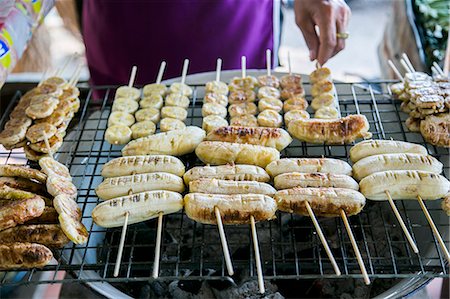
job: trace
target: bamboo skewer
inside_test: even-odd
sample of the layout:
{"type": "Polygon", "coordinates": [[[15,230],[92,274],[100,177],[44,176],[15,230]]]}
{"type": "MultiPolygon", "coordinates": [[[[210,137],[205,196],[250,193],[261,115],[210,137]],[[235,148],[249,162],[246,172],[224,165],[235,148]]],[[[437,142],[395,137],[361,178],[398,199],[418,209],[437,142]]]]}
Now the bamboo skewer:
{"type": "Polygon", "coordinates": [[[388,64],[394,72],[400,81],[404,82],[404,78],[403,77],[398,69],[391,60],[388,60],[388,64]]]}
{"type": "Polygon", "coordinates": [[[46,147],[48,151],[48,154],[51,159],[54,159],[52,151],[47,137],[45,134],[45,131],[44,134],[44,142],[46,147]]]}
{"type": "Polygon", "coordinates": [[[329,258],[332,265],[337,276],[341,276],[341,272],[330,249],[327,241],[318,222],[312,209],[308,201],[305,201],[306,207],[308,211],[310,217],[313,223],[321,241],[329,258]]]}
{"type": "Polygon", "coordinates": [[[343,220],[346,229],[353,248],[359,265],[364,279],[365,284],[368,285],[371,283],[368,274],[363,260],[352,231],[346,214],[344,210],[340,210],[342,220],[343,220]]]}
{"type": "Polygon", "coordinates": [[[185,84],[185,82],[188,70],[189,64],[189,59],[185,59],[183,65],[181,81],[181,84],[185,84]]]}
{"type": "Polygon", "coordinates": [[[163,216],[163,212],[159,212],[158,216],[157,231],[156,241],[155,245],[155,249],[154,264],[152,277],[157,279],[159,272],[159,264],[160,258],[161,240],[162,234],[163,216]]]}
{"type": "Polygon", "coordinates": [[[70,80],[69,81],[69,85],[74,86],[75,81],[78,81],[81,74],[82,67],[80,63],[76,68],[70,80]]]}
{"type": "Polygon", "coordinates": [[[156,83],[156,84],[160,84],[161,83],[164,72],[166,66],[166,62],[164,61],[162,61],[160,65],[159,71],[157,76],[156,83]]]}
{"type": "Polygon", "coordinates": [[[241,64],[242,74],[242,78],[245,78],[246,76],[246,56],[242,56],[241,59],[241,64]]]}
{"type": "Polygon", "coordinates": [[[400,225],[409,243],[413,250],[416,255],[419,251],[418,248],[411,236],[394,202],[388,190],[385,191],[385,192],[388,198],[388,201],[400,225]]]}
{"type": "Polygon", "coordinates": [[[433,64],[433,65],[438,72],[438,74],[445,76],[445,73],[444,72],[438,63],[434,61],[433,64]]]}
{"type": "Polygon", "coordinates": [[[123,251],[126,234],[128,222],[129,215],[129,211],[125,213],[125,218],[124,223],[122,229],[120,241],[117,255],[116,262],[114,270],[113,276],[116,277],[118,276],[121,262],[123,251]]]}
{"type": "Polygon", "coordinates": [[[290,52],[289,50],[288,53],[288,69],[289,75],[293,75],[292,74],[291,59],[290,52]]]}
{"type": "Polygon", "coordinates": [[[404,69],[405,69],[406,73],[411,73],[414,71],[410,69],[406,62],[402,59],[401,58],[400,62],[404,69]]]}
{"type": "Polygon", "coordinates": [[[133,66],[131,72],[129,80],[128,87],[133,87],[137,71],[137,66],[133,66]]]}
{"type": "Polygon", "coordinates": [[[66,59],[62,67],[56,70],[55,74],[53,75],[57,76],[61,76],[63,73],[65,69],[74,58],[78,56],[78,54],[77,53],[73,53],[75,54],[71,55],[67,58],[66,59]]]}
{"type": "Polygon", "coordinates": [[[256,229],[254,216],[250,216],[251,224],[252,239],[254,248],[257,274],[259,290],[260,293],[263,294],[265,293],[265,290],[263,277],[262,268],[260,255],[259,246],[256,229]]]}
{"type": "Polygon", "coordinates": [[[429,224],[444,254],[446,259],[450,262],[450,254],[437,228],[422,199],[420,195],[417,196],[418,201],[429,224]]]}
{"type": "Polygon", "coordinates": [[[220,212],[220,211],[216,206],[214,209],[217,223],[219,232],[219,234],[222,245],[223,252],[227,269],[229,275],[232,276],[234,273],[233,266],[232,264],[227,242],[221,217],[220,212]]]}
{"type": "Polygon", "coordinates": [[[268,49],[266,51],[266,61],[267,75],[270,76],[271,76],[271,51],[272,50],[268,49]]]}
{"type": "Polygon", "coordinates": [[[416,72],[416,71],[411,62],[407,54],[405,53],[403,53],[402,56],[409,68],[414,72],[416,72]]]}
{"type": "Polygon", "coordinates": [[[220,58],[218,58],[216,64],[216,76],[215,81],[219,82],[220,81],[221,73],[222,63],[222,59],[220,58]]]}

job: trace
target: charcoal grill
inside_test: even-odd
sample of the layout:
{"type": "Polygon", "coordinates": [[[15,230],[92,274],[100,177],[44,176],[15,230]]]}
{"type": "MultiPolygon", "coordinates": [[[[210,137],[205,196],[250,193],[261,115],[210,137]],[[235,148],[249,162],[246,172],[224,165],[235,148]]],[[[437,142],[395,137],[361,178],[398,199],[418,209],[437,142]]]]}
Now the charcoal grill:
{"type": "MultiPolygon", "coordinates": [[[[127,285],[138,282],[152,282],[153,256],[155,246],[156,220],[129,226],[118,278],[112,276],[120,237],[120,229],[105,229],[92,224],[91,211],[100,202],[93,189],[103,180],[100,174],[103,164],[112,159],[121,156],[121,146],[113,146],[104,141],[104,134],[116,86],[80,87],[83,95],[81,109],[55,158],[69,166],[73,179],[79,190],[78,202],[83,212],[83,222],[90,232],[89,242],[82,246],[70,244],[55,252],[57,263],[45,267],[21,272],[23,279],[10,280],[11,272],[0,272],[0,286],[78,282],[85,283],[104,295],[112,298],[125,295],[136,296],[127,285]],[[97,100],[93,98],[94,91],[104,91],[104,96],[97,100]],[[69,274],[60,278],[62,270],[69,274]]],[[[387,202],[369,202],[359,215],[350,217],[350,222],[371,280],[380,279],[402,279],[380,296],[386,297],[406,295],[436,277],[448,277],[448,265],[417,201],[396,201],[397,206],[420,251],[419,255],[413,252],[387,202]]],[[[342,273],[341,277],[336,276],[312,224],[309,218],[277,212],[277,220],[257,224],[264,278],[271,281],[314,279],[362,279],[359,267],[341,219],[321,219],[321,224],[342,273]]],[[[225,281],[231,285],[238,283],[235,277],[228,277],[221,250],[221,245],[216,226],[198,224],[187,218],[183,212],[164,216],[159,281],[181,280],[186,281],[225,281]]],[[[366,115],[369,121],[373,138],[401,140],[423,144],[429,152],[444,164],[444,175],[449,178],[449,151],[426,143],[420,134],[408,132],[403,121],[409,116],[400,111],[400,103],[392,100],[389,84],[394,81],[371,81],[373,82],[335,83],[342,116],[359,113],[366,115]]],[[[249,226],[226,226],[225,231],[237,274],[250,280],[257,279],[249,226]]],[[[329,157],[348,160],[350,145],[329,146],[308,144],[296,140],[282,152],[282,157],[329,157]]],[[[213,72],[189,76],[186,81],[195,89],[186,124],[202,127],[201,108],[205,82],[214,78],[213,72]]],[[[440,201],[427,201],[426,204],[446,243],[449,242],[449,219],[440,208],[440,201]]],[[[0,163],[27,163],[21,150],[7,151],[3,149],[0,153],[0,163]]],[[[1,128],[21,95],[19,90],[0,121],[1,128]]],[[[181,158],[188,168],[202,163],[192,154],[181,158]]],[[[222,74],[223,81],[227,81],[238,73],[233,70],[222,74]]],[[[306,75],[303,82],[308,95],[310,87],[306,75]]],[[[260,75],[262,71],[249,71],[249,75],[260,75]]]]}

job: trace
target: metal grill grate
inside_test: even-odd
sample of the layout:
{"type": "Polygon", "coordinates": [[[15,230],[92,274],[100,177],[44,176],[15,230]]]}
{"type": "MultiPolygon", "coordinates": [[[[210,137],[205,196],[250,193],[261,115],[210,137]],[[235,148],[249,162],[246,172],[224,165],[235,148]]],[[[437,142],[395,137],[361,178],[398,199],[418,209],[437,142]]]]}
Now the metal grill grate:
{"type": "MultiPolygon", "coordinates": [[[[92,210],[99,202],[94,190],[102,180],[100,173],[102,165],[113,158],[121,156],[120,146],[111,146],[103,139],[115,86],[80,89],[86,96],[82,103],[82,107],[56,158],[69,166],[75,183],[79,189],[78,203],[83,209],[83,222],[90,232],[89,242],[82,246],[72,244],[54,252],[58,262],[43,269],[24,271],[24,278],[18,281],[11,281],[9,272],[0,272],[0,285],[83,281],[88,282],[100,281],[113,283],[143,281],[151,281],[156,232],[156,220],[129,226],[119,275],[116,279],[112,275],[120,237],[120,229],[105,229],[94,225],[90,216],[92,210]],[[93,90],[106,92],[100,101],[93,101],[93,90]],[[64,270],[72,275],[59,275],[64,270]]],[[[417,202],[413,201],[396,201],[397,206],[419,247],[420,253],[416,255],[412,251],[387,202],[368,202],[362,213],[349,219],[371,278],[406,278],[416,276],[427,278],[448,276],[448,266],[417,202]]],[[[309,218],[277,212],[277,220],[257,224],[265,279],[337,278],[309,218]]],[[[233,284],[233,279],[227,276],[216,226],[196,224],[181,212],[164,217],[160,269],[160,280],[228,280],[233,284]]],[[[404,124],[407,115],[399,111],[399,103],[391,100],[387,81],[366,83],[336,83],[342,116],[358,113],[365,114],[369,120],[373,138],[402,140],[421,143],[444,164],[445,177],[449,177],[449,155],[447,150],[426,144],[420,134],[408,132],[404,124]]],[[[342,221],[338,218],[319,220],[344,277],[361,278],[360,270],[342,221]]],[[[255,279],[256,273],[249,226],[230,226],[225,227],[234,266],[237,272],[255,279]]],[[[282,156],[332,157],[347,160],[351,145],[329,146],[306,144],[296,140],[282,152],[282,156]]],[[[194,95],[186,124],[201,126],[201,97],[205,88],[201,85],[193,85],[194,95]]],[[[426,203],[448,245],[449,219],[440,208],[440,200],[426,203]]],[[[0,151],[0,163],[26,163],[22,150],[4,151],[0,151]]],[[[188,168],[201,163],[193,154],[181,158],[188,168]]],[[[9,107],[13,107],[20,97],[19,91],[9,107]]],[[[5,123],[8,113],[4,113],[1,124],[5,123]]],[[[306,82],[305,87],[308,95],[309,86],[306,82]]]]}

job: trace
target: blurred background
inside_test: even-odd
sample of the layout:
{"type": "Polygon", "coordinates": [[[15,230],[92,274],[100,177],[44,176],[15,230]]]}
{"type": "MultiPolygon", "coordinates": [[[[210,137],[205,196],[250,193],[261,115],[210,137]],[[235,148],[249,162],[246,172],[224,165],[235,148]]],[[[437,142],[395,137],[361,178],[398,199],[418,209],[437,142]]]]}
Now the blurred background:
{"type": "MultiPolygon", "coordinates": [[[[347,1],[352,10],[352,16],[349,26],[350,37],[347,41],[346,49],[330,60],[327,66],[331,68],[335,79],[347,81],[352,81],[364,79],[392,78],[393,74],[388,68],[386,63],[387,59],[395,59],[405,50],[418,70],[427,69],[433,60],[443,58],[442,53],[434,57],[423,57],[426,50],[426,35],[441,36],[442,41],[446,39],[448,24],[448,18],[443,18],[436,14],[441,12],[429,8],[436,3],[445,5],[446,0],[354,0],[347,1]],[[427,20],[421,17],[441,19],[446,26],[433,23],[430,30],[425,27],[427,20]]],[[[9,81],[26,81],[33,80],[38,81],[42,75],[37,73],[56,69],[62,65],[70,55],[77,51],[83,57],[84,47],[79,29],[78,11],[81,5],[79,1],[63,0],[58,0],[55,7],[49,13],[41,26],[37,29],[27,50],[10,76],[9,81]]],[[[287,57],[289,51],[291,56],[293,71],[300,73],[310,73],[314,68],[314,64],[309,61],[307,48],[304,39],[295,23],[292,7],[294,0],[283,0],[282,10],[284,18],[279,56],[280,66],[275,70],[282,71],[287,71],[287,57]]],[[[76,66],[70,64],[65,70],[64,74],[70,77],[76,66]]],[[[89,76],[88,68],[84,67],[82,73],[81,80],[87,80],[89,76]]]]}

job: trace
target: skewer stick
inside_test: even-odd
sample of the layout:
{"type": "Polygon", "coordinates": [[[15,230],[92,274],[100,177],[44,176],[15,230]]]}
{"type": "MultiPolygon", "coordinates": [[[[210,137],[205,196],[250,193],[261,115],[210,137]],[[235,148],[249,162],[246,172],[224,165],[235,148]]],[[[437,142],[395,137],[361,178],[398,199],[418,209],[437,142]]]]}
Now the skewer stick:
{"type": "Polygon", "coordinates": [[[404,78],[403,77],[398,69],[391,60],[388,60],[388,64],[394,72],[400,81],[404,82],[404,78]]]}
{"type": "Polygon", "coordinates": [[[305,201],[306,207],[308,211],[310,217],[314,225],[316,230],[328,256],[336,274],[336,275],[340,276],[341,272],[330,249],[328,244],[325,238],[321,228],[309,203],[308,201],[305,201]]]}
{"type": "Polygon", "coordinates": [[[225,234],[221,217],[219,208],[217,207],[214,208],[217,223],[219,231],[219,235],[221,240],[223,252],[227,269],[229,275],[232,276],[234,273],[233,266],[232,264],[227,242],[225,234]]]}
{"type": "Polygon", "coordinates": [[[56,76],[61,76],[65,69],[69,64],[71,61],[72,63],[73,58],[77,57],[78,55],[77,53],[73,53],[75,54],[71,55],[67,58],[66,59],[62,67],[56,70],[55,75],[56,76]]]}
{"type": "Polygon", "coordinates": [[[183,65],[181,81],[181,84],[184,84],[185,82],[188,70],[189,63],[189,59],[185,59],[183,65]]]}
{"type": "Polygon", "coordinates": [[[52,150],[51,149],[50,144],[46,135],[45,136],[45,131],[44,133],[44,142],[46,147],[48,151],[48,154],[51,159],[54,159],[53,156],[52,150]]]}
{"type": "Polygon", "coordinates": [[[81,74],[81,68],[82,70],[81,64],[79,64],[76,69],[74,73],[69,81],[69,85],[74,86],[74,83],[79,80],[79,78],[81,74]]]}
{"type": "Polygon", "coordinates": [[[156,83],[156,84],[160,84],[161,83],[164,72],[166,66],[166,62],[164,61],[162,61],[160,65],[159,71],[157,76],[156,83]]]}
{"type": "Polygon", "coordinates": [[[220,58],[218,58],[216,64],[216,76],[215,81],[219,82],[220,80],[222,64],[222,59],[220,58]]]}
{"type": "Polygon", "coordinates": [[[47,75],[49,71],[47,68],[43,73],[41,79],[38,84],[38,86],[42,84],[45,80],[47,77],[47,75]]]}
{"type": "Polygon", "coordinates": [[[389,203],[401,227],[409,243],[413,250],[416,254],[419,252],[418,248],[407,229],[405,224],[388,190],[385,191],[385,192],[388,198],[389,203]]]}
{"type": "Polygon", "coordinates": [[[241,64],[242,74],[242,78],[245,78],[246,76],[246,56],[242,56],[241,59],[241,64]]]}
{"type": "Polygon", "coordinates": [[[429,224],[446,258],[450,263],[450,254],[438,230],[425,205],[422,198],[419,195],[417,196],[419,204],[420,205],[429,224]]]}
{"type": "Polygon", "coordinates": [[[162,232],[163,216],[163,212],[159,212],[158,216],[157,233],[156,239],[155,250],[154,264],[152,277],[157,279],[159,272],[159,264],[160,258],[161,240],[162,232]]]}
{"type": "Polygon", "coordinates": [[[411,73],[414,71],[410,69],[406,62],[402,59],[401,58],[400,62],[403,67],[407,73],[411,73]]]}
{"type": "Polygon", "coordinates": [[[271,51],[272,50],[268,49],[266,51],[266,59],[267,75],[270,76],[271,76],[271,51]]]}
{"type": "Polygon", "coordinates": [[[288,69],[289,75],[292,75],[291,58],[290,51],[288,51],[288,69]]]}
{"type": "Polygon", "coordinates": [[[342,220],[343,220],[346,229],[357,259],[359,265],[366,285],[370,285],[370,280],[365,266],[360,252],[356,242],[345,212],[345,211],[341,209],[340,211],[342,220]]]}
{"type": "Polygon", "coordinates": [[[256,229],[254,216],[253,215],[250,217],[251,223],[252,239],[254,247],[257,273],[259,290],[261,294],[264,294],[265,292],[264,282],[263,278],[261,262],[260,254],[259,250],[259,246],[256,229]]]}
{"type": "Polygon", "coordinates": [[[137,66],[133,66],[131,72],[131,74],[129,80],[128,87],[133,87],[137,71],[137,66]]]}
{"type": "Polygon", "coordinates": [[[443,72],[445,76],[447,76],[449,75],[450,67],[450,34],[448,34],[446,49],[443,72]]]}
{"type": "Polygon", "coordinates": [[[444,71],[442,69],[438,63],[434,61],[433,64],[433,65],[436,69],[438,72],[438,74],[443,75],[445,75],[444,71]]]}
{"type": "Polygon", "coordinates": [[[129,215],[129,211],[125,213],[125,218],[124,223],[122,229],[121,237],[120,241],[117,255],[116,262],[113,275],[115,277],[117,277],[119,273],[120,265],[122,257],[124,245],[126,234],[128,222],[129,215]]]}
{"type": "Polygon", "coordinates": [[[407,54],[405,53],[403,53],[402,56],[409,68],[414,72],[416,71],[411,62],[407,54]]]}
{"type": "Polygon", "coordinates": [[[442,75],[441,74],[437,69],[435,66],[431,66],[432,76],[438,75],[442,75]]]}

